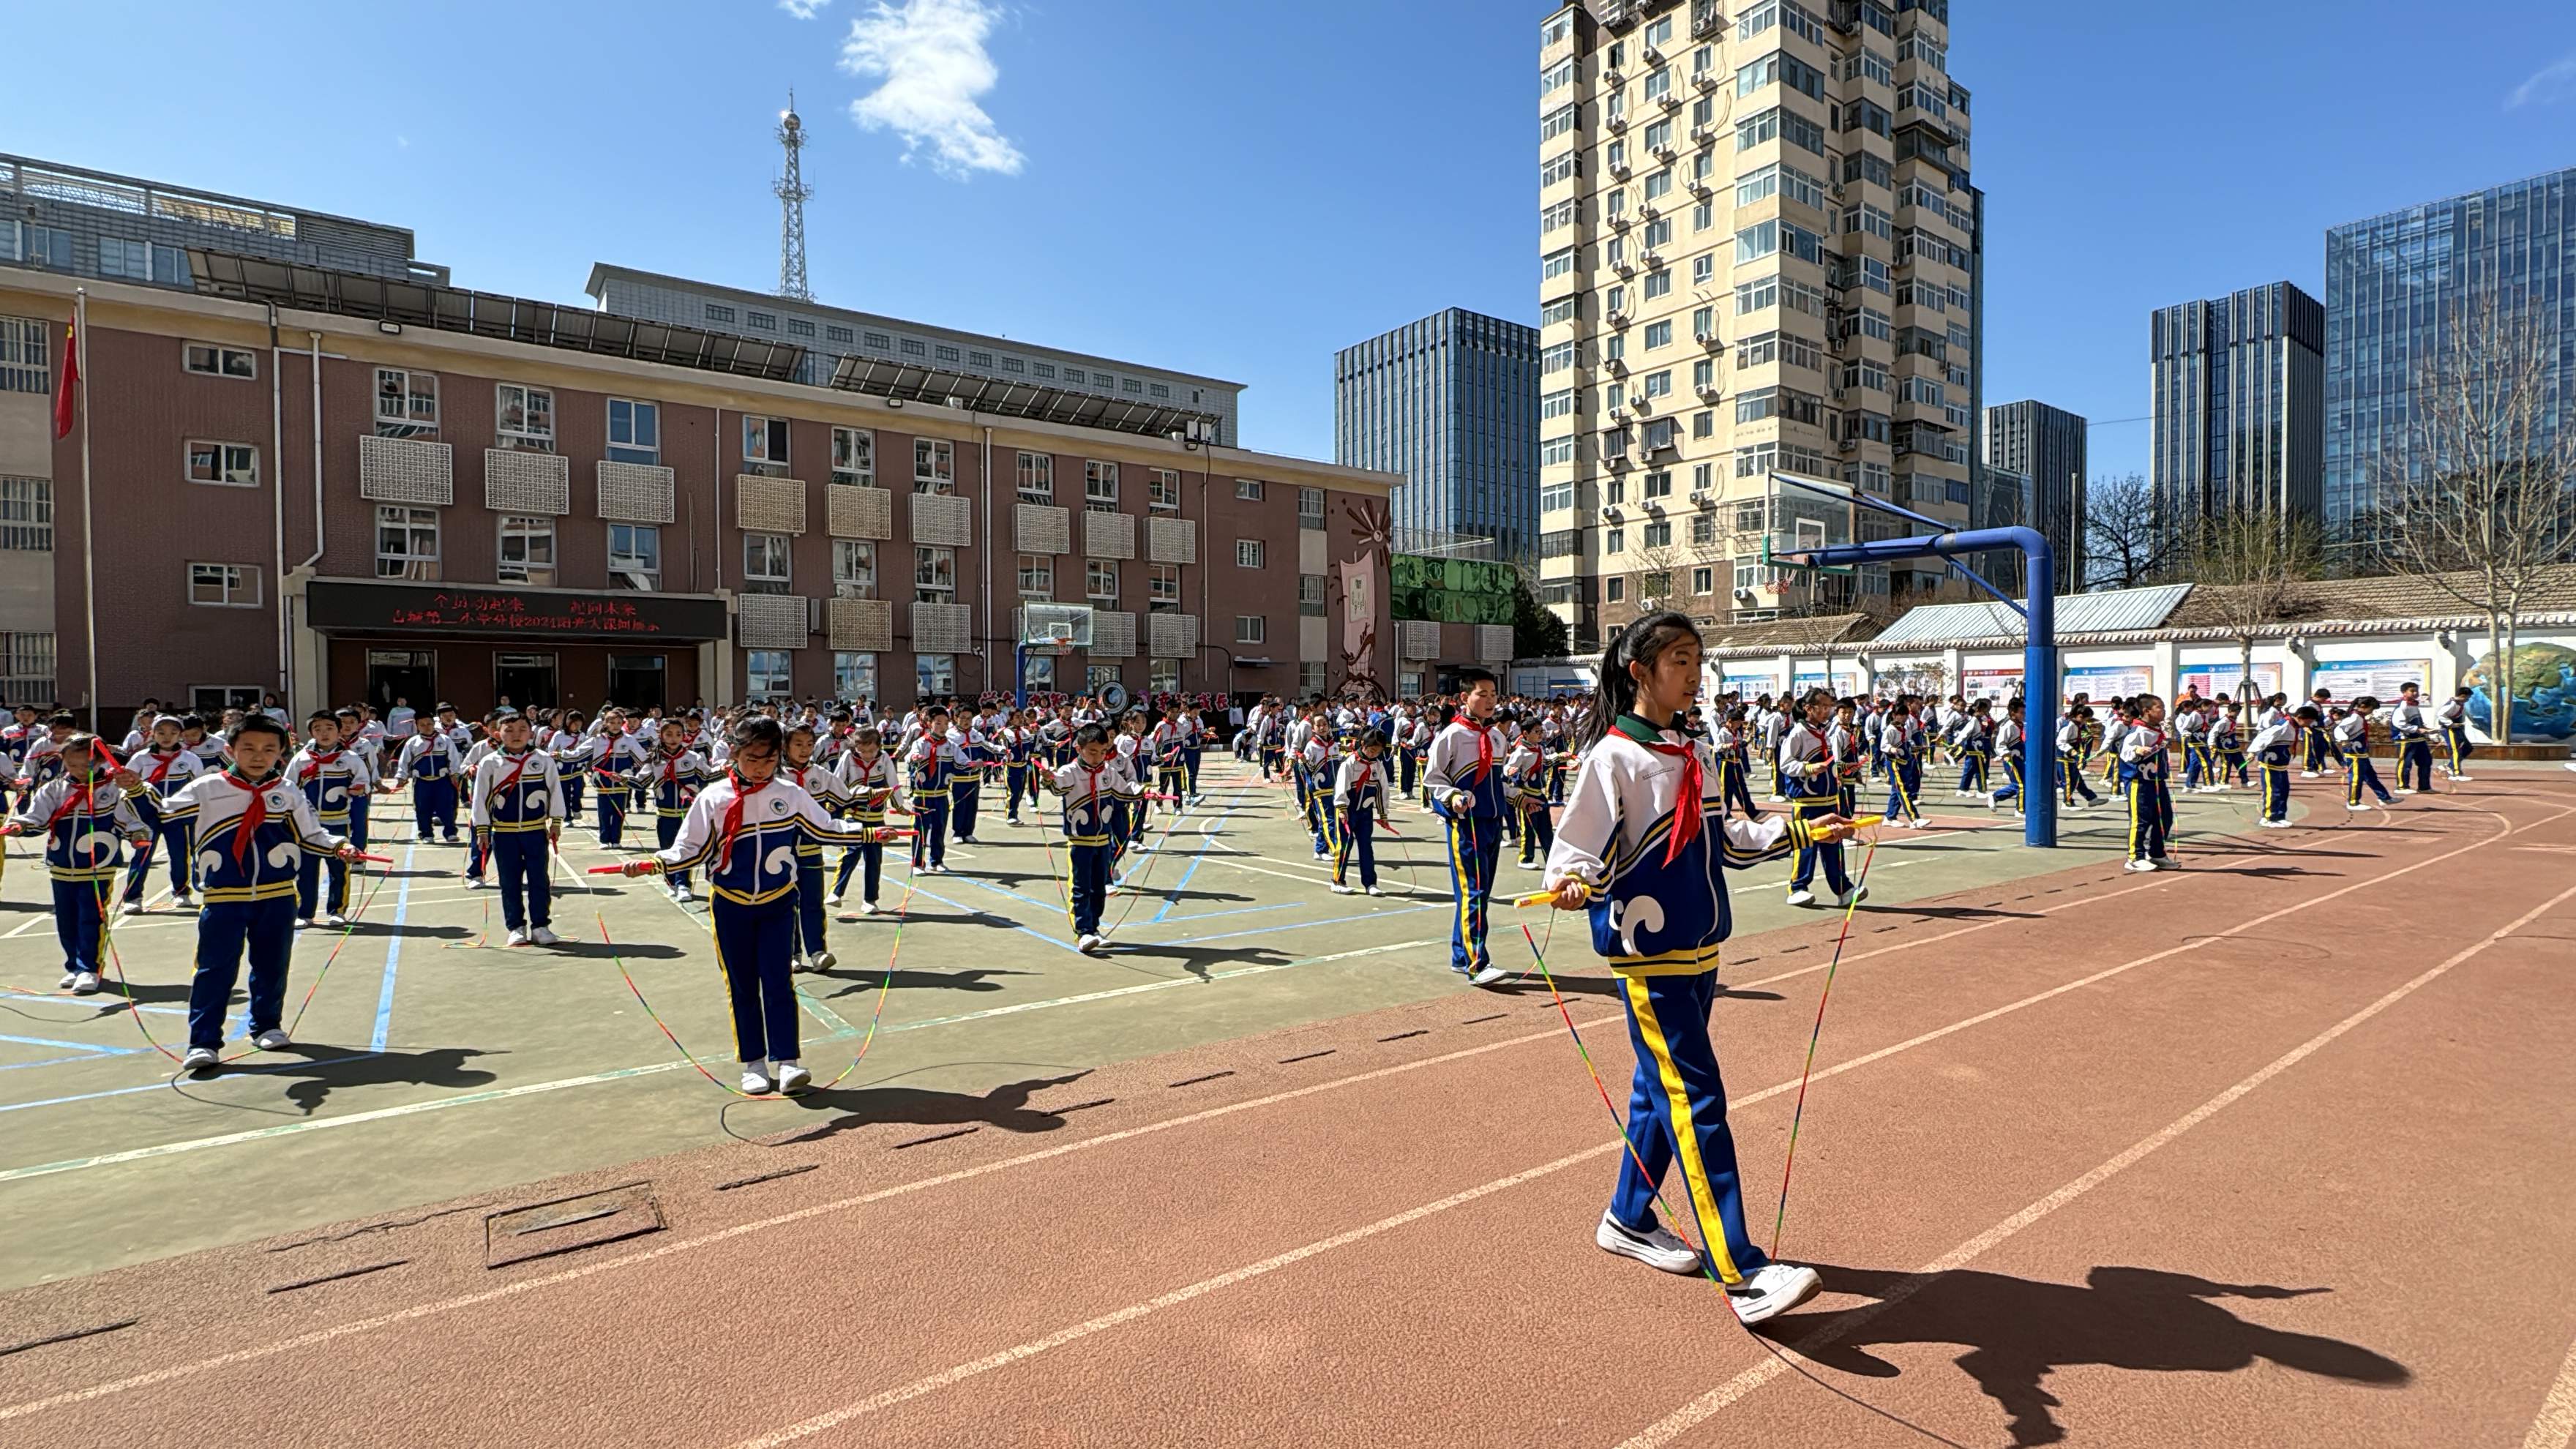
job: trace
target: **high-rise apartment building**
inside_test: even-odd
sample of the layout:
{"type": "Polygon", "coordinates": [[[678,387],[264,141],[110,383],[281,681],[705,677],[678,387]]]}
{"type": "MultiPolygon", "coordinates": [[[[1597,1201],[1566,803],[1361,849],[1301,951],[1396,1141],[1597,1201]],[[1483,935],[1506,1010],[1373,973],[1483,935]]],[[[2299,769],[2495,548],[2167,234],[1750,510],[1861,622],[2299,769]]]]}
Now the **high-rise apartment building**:
{"type": "Polygon", "coordinates": [[[2088,434],[2086,418],[2034,400],[2021,400],[1985,409],[1984,460],[1989,468],[2020,480],[2013,523],[2033,527],[2049,540],[2056,557],[2055,589],[2061,594],[2079,590],[2082,582],[2088,434]]]}
{"type": "Polygon", "coordinates": [[[2317,300],[2286,281],[2155,310],[2151,322],[2152,476],[2159,522],[2167,530],[2184,531],[2202,520],[2248,510],[2274,511],[2295,520],[2319,521],[2323,496],[2323,388],[2324,312],[2317,300]]]}
{"type": "Polygon", "coordinates": [[[1393,523],[1400,535],[1466,535],[1493,539],[1495,558],[1513,562],[1533,557],[1537,533],[1537,420],[1539,332],[1525,325],[1452,307],[1339,351],[1335,360],[1335,441],[1337,463],[1402,474],[1408,481],[1392,495],[1393,523]]]}
{"type": "MultiPolygon", "coordinates": [[[[1770,476],[1775,470],[1845,482],[1947,521],[1968,522],[1977,394],[1976,272],[1982,201],[1968,178],[1968,93],[1948,77],[1947,0],[1759,0],[1723,10],[1711,0],[1578,0],[1542,21],[1540,62],[1541,570],[1543,596],[1587,645],[1654,605],[1719,620],[1917,602],[1943,590],[1940,571],[1904,567],[1810,580],[1776,580],[1760,561],[1770,476]]],[[[1893,527],[1865,517],[1859,536],[1886,536],[1893,527]]]]}
{"type": "Polygon", "coordinates": [[[2576,261],[2576,167],[2392,212],[2333,228],[2326,236],[2324,518],[2329,551],[2345,552],[2360,543],[2386,478],[2423,467],[2409,440],[2417,421],[2413,390],[2424,367],[2445,365],[2463,325],[2500,310],[2509,326],[2525,309],[2558,325],[2554,378],[2543,386],[2558,399],[2576,396],[2576,261]]]}

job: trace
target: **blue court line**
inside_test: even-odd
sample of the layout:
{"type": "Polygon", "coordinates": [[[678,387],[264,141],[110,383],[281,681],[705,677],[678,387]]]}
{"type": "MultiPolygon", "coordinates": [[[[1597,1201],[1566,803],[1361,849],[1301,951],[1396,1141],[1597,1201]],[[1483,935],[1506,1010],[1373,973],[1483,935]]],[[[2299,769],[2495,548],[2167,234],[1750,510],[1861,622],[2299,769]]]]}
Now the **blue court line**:
{"type": "MultiPolygon", "coordinates": [[[[1264,905],[1228,908],[1187,914],[1172,918],[1179,923],[1243,914],[1302,908],[1314,904],[1307,899],[1264,905]]],[[[1150,924],[1160,923],[1163,918],[1158,915],[1150,924]]]]}
{"type": "Polygon", "coordinates": [[[95,1061],[101,1059],[96,1055],[84,1055],[73,1057],[60,1057],[28,1062],[0,1064],[0,1071],[40,1067],[77,1062],[95,1061]]]}
{"type": "MultiPolygon", "coordinates": [[[[169,1082],[166,1078],[146,1085],[105,1090],[27,1102],[0,1104],[0,1113],[5,1113],[167,1089],[169,1082]]],[[[345,1057],[257,1067],[230,1066],[223,1068],[223,1075],[266,1073],[300,1068],[309,1069],[368,1059],[376,1053],[363,1053],[345,1057]]]]}
{"type": "Polygon", "coordinates": [[[0,1034],[0,1041],[68,1049],[104,1055],[123,1055],[143,1049],[96,1046],[83,1043],[27,1036],[0,1034]]]}
{"type": "Polygon", "coordinates": [[[1390,915],[1414,913],[1425,911],[1449,911],[1454,909],[1453,904],[1438,904],[1365,912],[1319,920],[1154,943],[1158,945],[1181,946],[1201,944],[1253,935],[1283,934],[1292,931],[1377,919],[1390,915]]]}
{"type": "MultiPolygon", "coordinates": [[[[933,901],[980,917],[1006,922],[1013,930],[1026,934],[1057,948],[1075,954],[1080,954],[1073,945],[1033,929],[1006,916],[972,907],[936,894],[915,884],[907,885],[908,890],[933,901]]],[[[959,880],[968,880],[972,878],[960,876],[959,880]]],[[[1015,894],[1004,890],[1003,894],[1015,894]]]]}
{"type": "Polygon", "coordinates": [[[1172,893],[1148,924],[1161,923],[1178,903],[1178,892],[1185,889],[1215,838],[1215,826],[1221,826],[1241,803],[1239,799],[1224,807],[1209,830],[1202,832],[1202,843],[1193,853],[1190,865],[1178,883],[1171,888],[1172,893]]]}
{"type": "MultiPolygon", "coordinates": [[[[62,1004],[74,1004],[78,1000],[65,994],[50,994],[0,989],[0,998],[62,1004]]],[[[146,1011],[172,1015],[186,1015],[186,1008],[144,1005],[141,1009],[146,1011]]],[[[121,998],[118,1002],[118,1009],[126,1009],[121,998]]]]}
{"type": "Polygon", "coordinates": [[[401,867],[405,873],[397,898],[370,1047],[372,1052],[383,1053],[388,1039],[390,1016],[395,996],[398,966],[409,899],[413,881],[412,869],[417,841],[407,845],[401,867]]]}

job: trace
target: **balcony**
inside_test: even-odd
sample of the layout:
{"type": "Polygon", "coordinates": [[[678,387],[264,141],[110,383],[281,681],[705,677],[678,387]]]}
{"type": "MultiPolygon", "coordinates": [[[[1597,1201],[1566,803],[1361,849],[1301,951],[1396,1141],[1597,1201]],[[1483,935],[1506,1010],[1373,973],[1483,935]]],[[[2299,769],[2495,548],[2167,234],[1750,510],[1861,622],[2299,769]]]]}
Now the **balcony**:
{"type": "Polygon", "coordinates": [[[1065,508],[1022,502],[1015,507],[1015,540],[1018,553],[1061,555],[1070,552],[1070,514],[1065,508]]]}
{"type": "Polygon", "coordinates": [[[1199,562],[1197,525],[1195,521],[1168,517],[1157,517],[1148,519],[1147,532],[1148,558],[1150,562],[1167,564],[1194,565],[1199,562]]]}
{"type": "Polygon", "coordinates": [[[1136,518],[1131,514],[1087,511],[1084,515],[1085,527],[1084,553],[1087,557],[1108,560],[1133,560],[1136,556],[1136,518]]]}
{"type": "Polygon", "coordinates": [[[446,507],[454,503],[452,446],[445,443],[370,435],[360,436],[360,487],[362,497],[377,502],[446,507]]]}
{"type": "Polygon", "coordinates": [[[834,538],[889,540],[893,537],[891,495],[888,489],[862,485],[834,484],[825,487],[827,531],[834,538]]]}
{"type": "Polygon", "coordinates": [[[668,525],[676,520],[675,472],[669,467],[603,460],[596,463],[595,478],[598,516],[604,520],[668,525]]]}

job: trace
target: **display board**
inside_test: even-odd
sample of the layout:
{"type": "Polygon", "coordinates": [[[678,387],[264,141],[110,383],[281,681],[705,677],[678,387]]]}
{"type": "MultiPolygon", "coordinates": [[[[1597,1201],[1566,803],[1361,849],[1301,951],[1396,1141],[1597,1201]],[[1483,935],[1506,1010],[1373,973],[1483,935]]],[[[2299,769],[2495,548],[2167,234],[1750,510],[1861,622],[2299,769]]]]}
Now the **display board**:
{"type": "Polygon", "coordinates": [[[1389,574],[1394,619],[1476,624],[1510,624],[1514,621],[1515,571],[1511,565],[1477,560],[1448,559],[1399,553],[1392,556],[1389,574]]]}
{"type": "MultiPolygon", "coordinates": [[[[2195,693],[2208,698],[2237,697],[2245,674],[2238,663],[2220,665],[2195,665],[2183,667],[2179,672],[2176,695],[2195,693]]],[[[2257,694],[2266,697],[2281,690],[2282,668],[2277,662],[2257,660],[2253,663],[2252,674],[2257,694]]]]}
{"type": "Polygon", "coordinates": [[[2095,702],[2147,693],[2153,690],[2153,671],[2150,666],[2142,664],[2133,666],[2089,666],[2066,669],[2061,701],[2070,701],[2077,692],[2085,693],[2095,702]]]}
{"type": "Polygon", "coordinates": [[[2022,693],[2025,674],[2022,668],[1963,669],[1961,687],[1957,692],[1968,700],[1984,699],[2001,704],[2022,693]]]}
{"type": "Polygon", "coordinates": [[[2402,685],[2411,681],[2429,697],[2431,678],[2430,658],[2319,661],[2311,672],[2311,692],[2322,689],[2338,704],[2368,695],[2387,703],[2396,701],[2402,685]]]}

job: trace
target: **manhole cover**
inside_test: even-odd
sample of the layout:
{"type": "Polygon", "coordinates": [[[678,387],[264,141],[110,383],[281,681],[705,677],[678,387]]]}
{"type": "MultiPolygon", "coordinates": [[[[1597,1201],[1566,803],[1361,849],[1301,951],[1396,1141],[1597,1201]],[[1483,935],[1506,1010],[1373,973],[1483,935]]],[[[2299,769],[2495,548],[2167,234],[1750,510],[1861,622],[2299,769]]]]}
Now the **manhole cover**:
{"type": "Polygon", "coordinates": [[[648,1182],[639,1182],[486,1215],[487,1269],[652,1233],[665,1226],[648,1182]]]}

